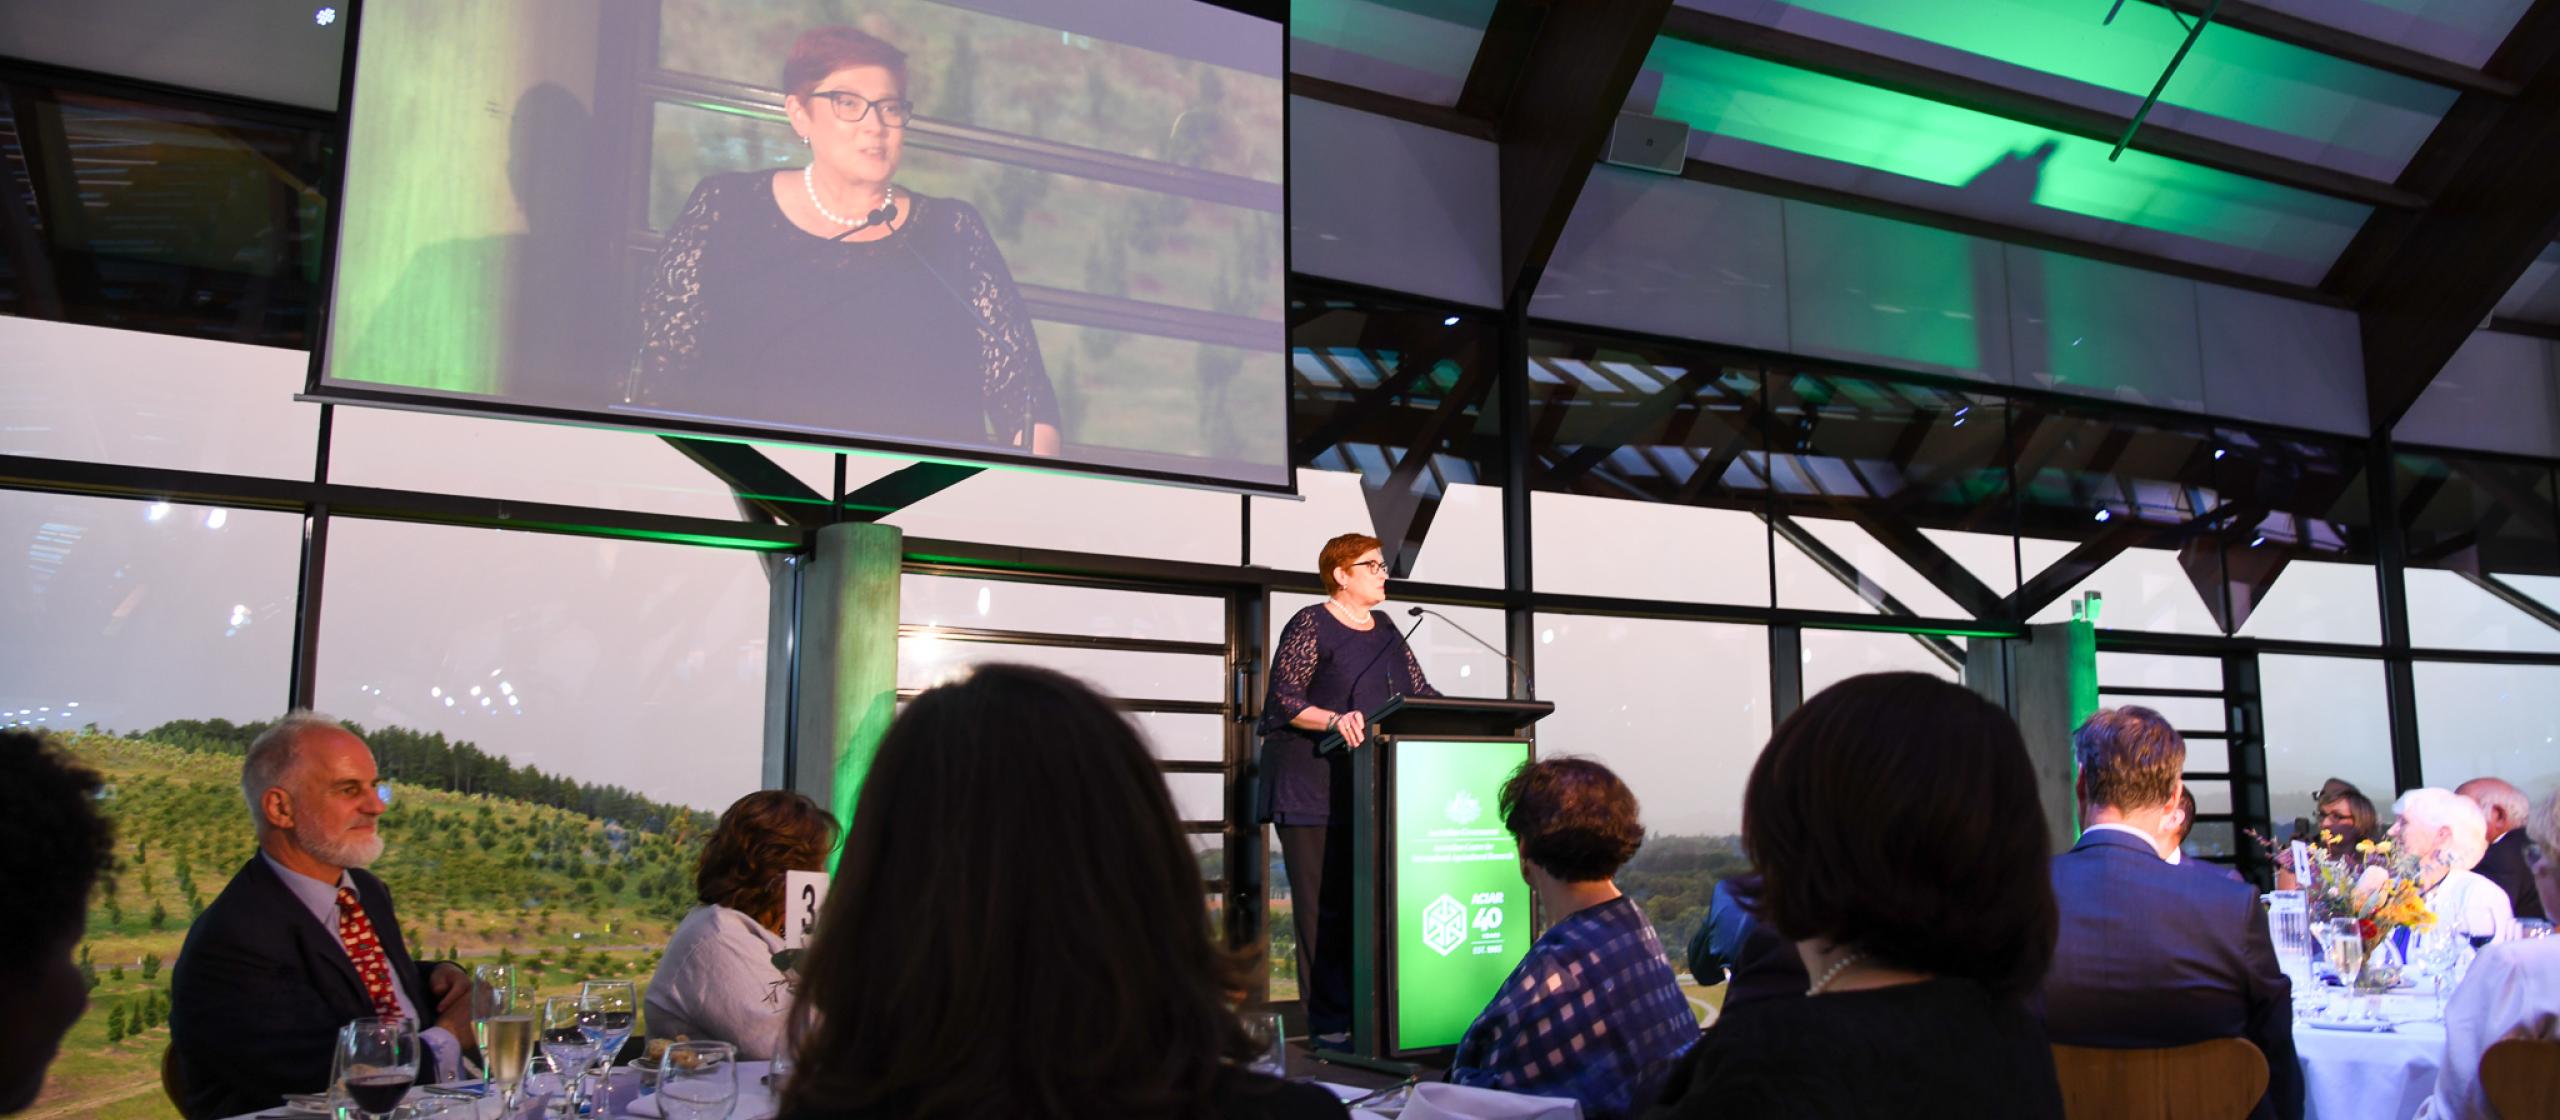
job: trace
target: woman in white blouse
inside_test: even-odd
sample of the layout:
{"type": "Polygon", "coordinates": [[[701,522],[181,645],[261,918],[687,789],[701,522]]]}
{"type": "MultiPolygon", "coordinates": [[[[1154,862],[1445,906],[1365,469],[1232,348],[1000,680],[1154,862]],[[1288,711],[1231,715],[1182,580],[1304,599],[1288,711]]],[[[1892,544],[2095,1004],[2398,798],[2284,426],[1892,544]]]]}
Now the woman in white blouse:
{"type": "Polygon", "coordinates": [[[2476,941],[2511,937],[2515,928],[2512,902],[2497,885],[2472,870],[2487,851],[2486,820],[2477,804],[2448,790],[2431,788],[2408,791],[2394,808],[2397,819],[2390,831],[2405,852],[2425,862],[2425,900],[2442,925],[2476,941]]]}
{"type": "MultiPolygon", "coordinates": [[[[2448,1001],[2445,1024],[2446,1047],[2434,1094],[2418,1112],[2422,1120],[2492,1120],[2498,1115],[2490,1109],[2477,1077],[2482,1056],[2493,1043],[2510,1038],[2560,1038],[2560,936],[2496,943],[2483,950],[2448,1001]]],[[[2543,898],[2560,898],[2560,857],[2560,788],[2548,792],[2527,818],[2526,861],[2543,898]]]]}
{"type": "Polygon", "coordinates": [[[837,820],[811,799],[796,792],[769,790],[748,795],[729,807],[706,842],[697,867],[696,888],[701,905],[688,913],[674,932],[645,998],[647,1038],[725,1041],[735,1045],[740,1060],[770,1060],[781,1049],[793,995],[793,979],[774,963],[783,948],[784,878],[788,870],[821,871],[841,832],[837,820]]]}

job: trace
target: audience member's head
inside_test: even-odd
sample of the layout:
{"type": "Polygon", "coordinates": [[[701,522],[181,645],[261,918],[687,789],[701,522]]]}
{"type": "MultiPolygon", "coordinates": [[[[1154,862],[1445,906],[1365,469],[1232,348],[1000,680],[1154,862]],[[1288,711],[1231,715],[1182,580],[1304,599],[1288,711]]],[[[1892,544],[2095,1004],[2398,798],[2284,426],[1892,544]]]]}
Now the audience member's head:
{"type": "Polygon", "coordinates": [[[2336,839],[2321,844],[2334,854],[2352,851],[2357,842],[2380,838],[2377,809],[2368,797],[2349,785],[2341,792],[2318,800],[2316,804],[2319,814],[2316,833],[2310,839],[2321,842],[2320,832],[2336,839]]]}
{"type": "Polygon", "coordinates": [[[112,866],[113,830],[94,803],[102,781],[37,736],[23,731],[0,732],[0,883],[7,883],[13,913],[0,926],[0,1114],[14,1113],[34,1101],[61,1038],[87,1006],[87,984],[72,955],[84,931],[91,888],[112,866]]]}
{"type": "Polygon", "coordinates": [[[2390,834],[2397,838],[2403,851],[2422,859],[2437,860],[2455,870],[2469,870],[2479,863],[2487,848],[2486,819],[2477,804],[2451,791],[2438,788],[2424,788],[2406,792],[2395,806],[2396,820],[2390,834]]]}
{"type": "Polygon", "coordinates": [[[835,817],[804,794],[785,790],[764,790],[745,796],[727,809],[706,841],[697,866],[696,891],[700,902],[739,911],[775,933],[782,931],[786,871],[823,871],[841,831],[835,817]]]}
{"type": "Polygon", "coordinates": [[[2113,820],[2162,835],[2167,815],[2176,807],[2186,755],[2184,740],[2158,712],[2137,705],[2096,711],[2073,734],[2078,796],[2091,823],[2113,820]]]}
{"type": "Polygon", "coordinates": [[[1219,947],[1202,901],[1202,873],[1150,750],[1120,713],[1088,687],[1055,671],[991,664],[916,697],[890,727],[865,778],[814,942],[804,960],[794,1027],[800,1064],[784,1093],[784,1111],[916,1116],[1159,1115],[1196,1109],[1254,1050],[1228,1003],[1228,993],[1249,989],[1253,960],[1219,947]]]}
{"type": "Polygon", "coordinates": [[[2039,984],[2053,953],[2058,919],[2048,871],[2050,849],[2034,771],[2014,722],[1997,707],[1966,689],[1927,675],[1907,672],[1864,675],[1846,680],[1813,697],[1781,724],[1753,769],[1744,797],[1743,840],[1763,881],[1751,905],[1760,918],[1791,940],[1854,949],[1886,965],[1924,974],[1971,979],[2002,995],[2021,995],[2039,984]]]}
{"type": "Polygon", "coordinates": [[[1562,884],[1610,880],[1644,842],[1637,799],[1613,772],[1597,761],[1562,756],[1523,764],[1502,786],[1499,796],[1501,820],[1519,844],[1522,861],[1562,884]]]}
{"type": "Polygon", "coordinates": [[[338,870],[367,867],[381,856],[384,844],[375,821],[386,810],[379,791],[380,781],[373,755],[363,740],[329,717],[308,711],[295,711],[258,735],[247,749],[242,768],[242,791],[264,851],[291,866],[304,857],[333,878],[338,870]]]}
{"type": "Polygon", "coordinates": [[[2175,810],[2164,822],[2165,831],[2161,839],[2167,851],[2180,851],[2194,828],[2196,812],[2196,802],[2192,792],[2181,783],[2175,810]]]}
{"type": "Polygon", "coordinates": [[[2523,826],[2531,808],[2528,797],[2514,785],[2496,777],[2478,777],[2456,786],[2456,793],[2474,802],[2483,812],[2486,824],[2487,843],[2495,844],[2508,833],[2523,826]]]}
{"type": "Polygon", "coordinates": [[[2347,794],[2360,794],[2359,788],[2352,783],[2340,778],[2333,777],[2326,780],[2314,796],[2315,806],[2337,800],[2347,794]]]}

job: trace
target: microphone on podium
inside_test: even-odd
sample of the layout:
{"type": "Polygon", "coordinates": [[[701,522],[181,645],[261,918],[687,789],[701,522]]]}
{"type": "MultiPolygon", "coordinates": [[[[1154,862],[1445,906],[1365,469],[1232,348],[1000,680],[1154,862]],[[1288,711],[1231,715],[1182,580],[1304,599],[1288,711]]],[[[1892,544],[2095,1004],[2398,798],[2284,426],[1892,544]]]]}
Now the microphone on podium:
{"type": "Polygon", "coordinates": [[[1521,679],[1523,698],[1534,698],[1534,680],[1523,665],[1502,649],[1485,640],[1442,612],[1415,605],[1407,610],[1408,615],[1418,620],[1426,614],[1444,621],[1481,646],[1504,660],[1521,679]]]}

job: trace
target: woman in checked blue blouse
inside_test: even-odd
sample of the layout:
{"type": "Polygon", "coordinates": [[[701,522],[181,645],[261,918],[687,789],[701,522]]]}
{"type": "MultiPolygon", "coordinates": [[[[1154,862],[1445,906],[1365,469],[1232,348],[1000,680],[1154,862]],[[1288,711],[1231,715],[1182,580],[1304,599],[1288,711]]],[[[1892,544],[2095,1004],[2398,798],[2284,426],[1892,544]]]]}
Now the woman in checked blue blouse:
{"type": "Polygon", "coordinates": [[[1615,872],[1636,853],[1644,838],[1637,801],[1620,779],[1598,761],[1554,758],[1527,763],[1507,780],[1499,795],[1502,821],[1519,845],[1522,874],[1551,923],[1461,1040],[1447,1077],[1453,1083],[1576,1100],[1591,1120],[1618,1120],[1648,1101],[1699,1036],[1699,1026],[1647,917],[1613,882],[1615,872]]]}

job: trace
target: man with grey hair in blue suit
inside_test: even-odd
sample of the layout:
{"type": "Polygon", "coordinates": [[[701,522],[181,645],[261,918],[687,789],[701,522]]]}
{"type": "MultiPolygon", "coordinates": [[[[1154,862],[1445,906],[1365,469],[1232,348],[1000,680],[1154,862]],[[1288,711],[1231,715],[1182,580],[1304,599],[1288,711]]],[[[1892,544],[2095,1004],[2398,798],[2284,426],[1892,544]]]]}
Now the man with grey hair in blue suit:
{"type": "Polygon", "coordinates": [[[2055,955],[2042,991],[2048,1037],[2057,1044],[2120,1049],[2172,1047],[2225,1037],[2245,1038],[2259,1048],[2269,1067],[2268,1091],[2251,1115],[2262,1120],[2299,1120],[2305,1089],[2292,1040],[2291,985],[2279,968],[2257,893],[2245,884],[2171,865],[2160,854],[2161,841],[2178,816],[2186,751],[2183,740],[2165,719],[2150,709],[2132,706],[2098,711],[2073,734],[2083,835],[2073,849],[2054,858],[2051,873],[2061,920],[2055,955]]]}

